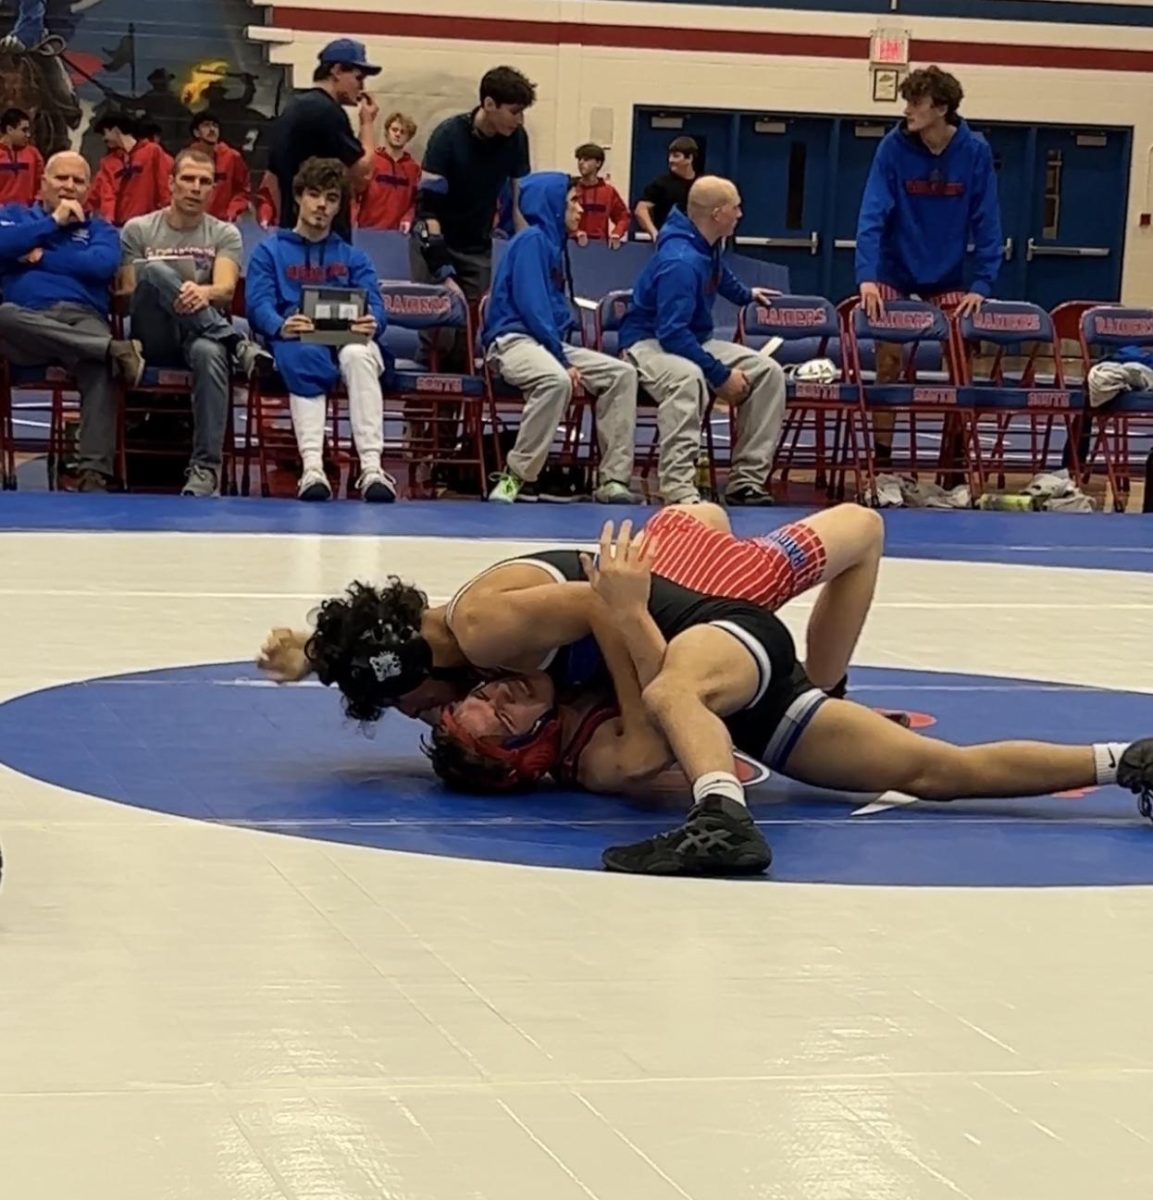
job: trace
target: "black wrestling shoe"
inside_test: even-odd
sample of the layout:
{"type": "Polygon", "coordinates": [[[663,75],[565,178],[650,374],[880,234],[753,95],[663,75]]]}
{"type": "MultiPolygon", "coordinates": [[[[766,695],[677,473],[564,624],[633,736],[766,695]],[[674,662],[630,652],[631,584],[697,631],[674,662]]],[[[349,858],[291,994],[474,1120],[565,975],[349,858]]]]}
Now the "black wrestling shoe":
{"type": "Polygon", "coordinates": [[[1117,783],[1137,795],[1139,810],[1142,816],[1148,819],[1153,819],[1153,738],[1145,738],[1134,742],[1123,752],[1117,769],[1117,783]]]}
{"type": "Polygon", "coordinates": [[[670,876],[749,876],[764,873],[772,862],[771,849],[746,808],[738,802],[723,796],[709,795],[694,805],[682,827],[634,844],[609,848],[601,855],[604,868],[616,872],[670,876]]]}

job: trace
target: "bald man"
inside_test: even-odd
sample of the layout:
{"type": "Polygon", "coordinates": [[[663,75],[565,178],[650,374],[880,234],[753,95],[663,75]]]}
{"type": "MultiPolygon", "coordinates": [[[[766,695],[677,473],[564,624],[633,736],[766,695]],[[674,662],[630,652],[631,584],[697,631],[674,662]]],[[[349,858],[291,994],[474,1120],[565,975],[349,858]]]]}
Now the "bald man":
{"type": "Polygon", "coordinates": [[[74,152],[62,152],[50,158],[45,168],[39,201],[31,205],[11,204],[0,208],[0,322],[0,351],[14,364],[25,366],[61,365],[75,377],[82,402],[79,435],[79,488],[83,491],[106,491],[112,474],[117,412],[114,376],[136,385],[144,366],[137,343],[113,340],[109,324],[110,286],[120,263],[120,240],[116,229],[99,217],[88,217],[83,206],[91,183],[88,163],[74,152]]]}
{"type": "Polygon", "coordinates": [[[785,412],[785,378],[780,365],[768,357],[713,337],[712,303],[717,292],[741,308],[755,299],[770,305],[771,293],[743,285],[721,261],[724,240],[733,234],[742,214],[740,197],[734,183],[716,176],[702,176],[689,189],[687,214],[675,207],[659,233],[656,251],[635,283],[632,305],[622,324],[620,339],[625,358],[636,366],[642,387],[658,402],[659,480],[664,504],[699,503],[695,466],[700,450],[702,420],[711,390],[721,402],[737,407],[737,436],[726,494],[729,505],[771,505],[767,485],[785,412]]]}

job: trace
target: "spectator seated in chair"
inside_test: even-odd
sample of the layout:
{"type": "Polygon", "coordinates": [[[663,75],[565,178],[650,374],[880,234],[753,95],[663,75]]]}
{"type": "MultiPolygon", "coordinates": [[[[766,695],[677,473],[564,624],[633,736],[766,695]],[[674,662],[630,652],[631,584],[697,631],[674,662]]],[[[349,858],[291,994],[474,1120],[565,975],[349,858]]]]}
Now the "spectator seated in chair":
{"type": "Polygon", "coordinates": [[[81,398],[79,445],[80,491],[106,491],[113,472],[117,417],[114,375],[130,386],[138,381],[145,365],[137,345],[112,338],[109,322],[110,289],[120,258],[118,231],[98,216],[87,217],[84,207],[90,183],[90,169],[81,155],[68,151],[52,156],[45,167],[40,201],[33,205],[11,204],[0,207],[0,286],[5,302],[0,305],[0,351],[16,366],[60,365],[75,377],[81,398]]]}
{"type": "Polygon", "coordinates": [[[482,336],[487,359],[504,381],[522,391],[525,403],[514,447],[508,452],[506,468],[488,497],[492,501],[514,503],[525,485],[537,481],[556,433],[578,387],[596,397],[597,434],[600,448],[599,483],[593,498],[602,503],[636,503],[639,498],[630,491],[633,464],[638,376],[631,365],[599,352],[567,344],[575,323],[571,305],[571,273],[568,269],[567,240],[580,221],[581,209],[569,177],[557,171],[527,175],[520,186],[520,210],[528,226],[514,237],[497,269],[482,336]]]}
{"type": "Polygon", "coordinates": [[[333,232],[333,222],[349,195],[348,171],[338,160],[312,158],[303,163],[292,184],[298,218],[294,230],[280,230],[260,245],[249,263],[247,278],[248,317],[255,333],[266,341],[289,393],[291,415],[303,467],[297,495],[304,500],[328,500],[332,494],[322,461],[326,419],[326,396],[343,381],[348,397],[352,437],[362,470],[356,485],[365,501],[376,503],[396,500],[396,481],[382,470],[383,432],[382,376],[392,371],[393,359],[384,342],[387,319],[376,273],[367,255],[333,232]],[[357,289],[364,293],[364,315],[352,323],[351,331],[363,339],[338,346],[300,341],[315,330],[314,321],[302,312],[304,285],[357,289]]]}
{"type": "Polygon", "coordinates": [[[208,215],[205,208],[215,185],[213,157],[197,148],[186,148],[178,154],[172,166],[171,201],[167,207],[127,222],[121,234],[122,258],[119,291],[130,296],[131,330],[149,364],[187,366],[192,375],[193,447],[182,495],[199,497],[219,495],[225,433],[228,426],[234,365],[246,376],[271,360],[238,332],[229,314],[240,273],[243,252],[240,233],[235,226],[208,215]]]}
{"type": "Polygon", "coordinates": [[[773,500],[765,488],[782,430],[786,399],[786,381],[782,367],[770,357],[713,337],[712,305],[717,292],[741,308],[755,300],[771,306],[771,292],[743,285],[721,261],[724,240],[732,235],[741,216],[740,197],[734,184],[718,177],[698,178],[689,191],[687,214],[674,207],[657,240],[657,249],[637,279],[631,308],[621,324],[620,342],[625,358],[637,367],[641,384],[657,403],[660,446],[659,481],[664,503],[694,503],[700,500],[695,471],[710,388],[719,400],[739,409],[726,502],[741,505],[770,505],[773,500]]]}

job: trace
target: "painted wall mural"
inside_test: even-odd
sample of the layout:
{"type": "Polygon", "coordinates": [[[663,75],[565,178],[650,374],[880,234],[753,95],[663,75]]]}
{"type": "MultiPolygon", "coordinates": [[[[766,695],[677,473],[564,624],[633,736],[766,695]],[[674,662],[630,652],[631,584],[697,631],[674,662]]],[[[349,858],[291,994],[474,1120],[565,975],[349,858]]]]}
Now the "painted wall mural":
{"type": "Polygon", "coordinates": [[[246,26],[262,23],[262,11],[245,0],[170,0],[150,8],[137,0],[0,0],[0,108],[17,107],[32,113],[34,141],[45,155],[70,147],[80,149],[94,166],[105,153],[102,139],[91,131],[92,124],[108,111],[129,112],[158,123],[165,148],[172,154],[188,143],[191,115],[210,109],[220,118],[223,139],[244,153],[253,172],[263,171],[268,156],[268,124],[292,94],[285,68],[268,64],[263,47],[246,39],[246,26]]]}

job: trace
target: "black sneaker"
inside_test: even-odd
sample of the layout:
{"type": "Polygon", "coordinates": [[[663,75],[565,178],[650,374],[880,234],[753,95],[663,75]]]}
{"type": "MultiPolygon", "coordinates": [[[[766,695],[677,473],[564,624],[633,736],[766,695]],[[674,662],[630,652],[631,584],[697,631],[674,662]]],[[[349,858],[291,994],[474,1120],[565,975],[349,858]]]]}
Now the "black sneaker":
{"type": "Polygon", "coordinates": [[[1126,748],[1121,757],[1117,772],[1117,783],[1138,796],[1139,811],[1144,818],[1153,819],[1153,738],[1145,738],[1134,742],[1126,748]]]}
{"type": "Polygon", "coordinates": [[[763,489],[754,487],[745,487],[725,494],[725,505],[736,506],[743,506],[766,507],[773,506],[775,502],[771,494],[763,489]]]}
{"type": "Polygon", "coordinates": [[[636,844],[608,848],[601,856],[606,870],[626,873],[673,876],[747,876],[763,874],[772,862],[771,849],[744,805],[723,796],[709,795],[693,806],[684,825],[670,832],[656,835],[636,844]]]}

